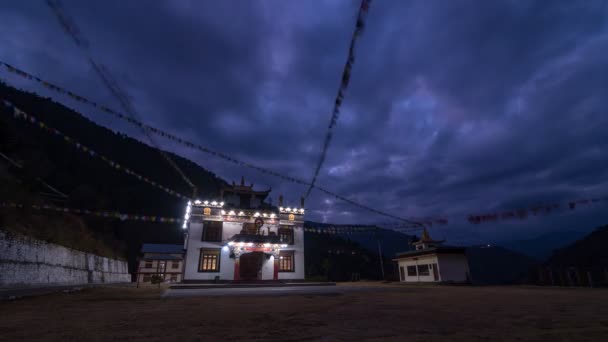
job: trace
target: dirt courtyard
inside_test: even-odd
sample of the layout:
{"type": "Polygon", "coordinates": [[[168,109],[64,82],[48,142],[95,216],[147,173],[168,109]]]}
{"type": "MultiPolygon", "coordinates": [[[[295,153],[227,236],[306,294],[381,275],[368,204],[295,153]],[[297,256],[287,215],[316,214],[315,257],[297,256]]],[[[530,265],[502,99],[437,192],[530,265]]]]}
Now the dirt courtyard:
{"type": "MultiPolygon", "coordinates": [[[[0,302],[0,341],[158,341],[443,341],[608,341],[608,289],[594,289],[515,287],[469,287],[384,285],[364,283],[361,291],[351,289],[331,294],[276,296],[228,296],[173,298],[160,298],[161,290],[154,288],[110,287],[87,289],[77,293],[64,293],[0,302]]],[[[354,286],[350,284],[339,284],[338,289],[354,286]]]]}

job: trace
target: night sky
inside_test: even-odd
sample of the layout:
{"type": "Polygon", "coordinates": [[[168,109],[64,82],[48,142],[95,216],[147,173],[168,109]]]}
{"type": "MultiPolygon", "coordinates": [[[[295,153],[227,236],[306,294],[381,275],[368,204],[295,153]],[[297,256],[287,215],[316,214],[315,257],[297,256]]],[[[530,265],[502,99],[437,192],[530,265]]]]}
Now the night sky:
{"type": "MultiPolygon", "coordinates": [[[[467,214],[513,209],[536,203],[608,196],[608,7],[605,1],[463,1],[384,0],[372,2],[364,34],[359,38],[350,85],[318,184],[349,198],[399,216],[410,217],[449,215],[450,225],[434,229],[436,237],[447,238],[454,243],[478,243],[531,237],[551,231],[591,229],[608,222],[608,202],[579,208],[574,211],[510,223],[467,224],[467,214]]],[[[270,169],[310,181],[325,135],[348,50],[359,1],[225,1],[72,1],[63,1],[64,7],[89,41],[93,56],[110,70],[130,96],[143,121],[200,144],[270,169]]],[[[121,109],[43,1],[3,1],[0,5],[0,59],[117,110],[121,109]]],[[[210,157],[158,138],[164,148],[188,158],[228,180],[239,180],[242,174],[258,188],[272,187],[275,205],[280,192],[295,205],[306,188],[210,157]]],[[[384,222],[388,219],[366,212],[314,191],[307,202],[307,219],[337,223],[384,222]]],[[[11,84],[55,98],[104,126],[143,139],[139,130],[102,113],[9,74],[3,69],[0,76],[11,84]]]]}

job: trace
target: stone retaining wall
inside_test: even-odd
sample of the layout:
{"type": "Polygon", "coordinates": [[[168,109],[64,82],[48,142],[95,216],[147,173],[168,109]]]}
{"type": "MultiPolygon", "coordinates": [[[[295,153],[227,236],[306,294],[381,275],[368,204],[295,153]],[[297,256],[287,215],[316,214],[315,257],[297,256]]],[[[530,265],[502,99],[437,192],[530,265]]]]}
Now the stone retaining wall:
{"type": "Polygon", "coordinates": [[[21,235],[2,230],[0,230],[0,287],[5,287],[86,284],[103,283],[123,283],[130,282],[131,278],[126,261],[117,260],[75,250],[58,245],[34,239],[21,235]]]}

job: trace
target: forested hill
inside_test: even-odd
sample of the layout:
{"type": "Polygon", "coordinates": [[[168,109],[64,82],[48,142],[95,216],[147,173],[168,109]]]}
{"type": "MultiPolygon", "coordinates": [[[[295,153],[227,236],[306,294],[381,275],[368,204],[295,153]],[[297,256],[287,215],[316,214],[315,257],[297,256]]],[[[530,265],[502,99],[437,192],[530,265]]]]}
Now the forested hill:
{"type": "MultiPolygon", "coordinates": [[[[98,158],[92,157],[68,144],[56,136],[23,121],[14,119],[10,111],[0,105],[0,152],[19,162],[30,180],[38,177],[69,196],[65,206],[86,209],[116,210],[126,213],[182,217],[185,205],[184,201],[119,170],[113,169],[98,158]]],[[[8,100],[25,112],[34,115],[48,125],[59,130],[100,153],[160,184],[186,195],[192,194],[190,188],[162,158],[158,151],[147,145],[98,125],[74,111],[49,99],[19,90],[0,83],[0,100],[8,100]]],[[[102,223],[85,218],[88,227],[127,242],[131,262],[141,242],[182,243],[182,233],[178,224],[149,223],[130,221],[106,220],[102,223]]],[[[200,198],[212,198],[219,196],[219,190],[225,181],[191,161],[171,154],[173,159],[190,179],[197,185],[200,198]]],[[[0,190],[0,201],[19,200],[19,194],[0,190]]],[[[52,212],[47,215],[58,215],[52,212]]]]}
{"type": "Polygon", "coordinates": [[[596,229],[585,237],[567,246],[556,250],[548,260],[545,265],[558,268],[569,267],[576,267],[588,270],[595,269],[599,269],[603,271],[608,269],[608,224],[596,229]]]}

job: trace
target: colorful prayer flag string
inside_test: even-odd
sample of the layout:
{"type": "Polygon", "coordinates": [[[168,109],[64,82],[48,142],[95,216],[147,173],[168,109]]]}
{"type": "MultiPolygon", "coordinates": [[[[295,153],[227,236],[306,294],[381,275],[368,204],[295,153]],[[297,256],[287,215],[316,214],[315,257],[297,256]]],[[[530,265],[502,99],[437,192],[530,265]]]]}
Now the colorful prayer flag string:
{"type": "Polygon", "coordinates": [[[312,190],[315,186],[318,175],[323,164],[333,135],[333,130],[337,122],[341,106],[350,81],[352,68],[355,60],[355,45],[358,38],[362,33],[365,25],[365,20],[370,6],[371,0],[362,0],[357,17],[355,28],[351,40],[348,53],[348,57],[344,67],[341,81],[335,101],[328,129],[324,140],[319,159],[315,168],[314,171],[311,183],[305,193],[304,198],[308,198],[312,190]]]}
{"type": "Polygon", "coordinates": [[[98,210],[92,210],[75,208],[61,207],[46,205],[26,204],[11,202],[0,202],[0,207],[6,208],[21,209],[30,208],[36,210],[44,210],[57,212],[91,216],[114,219],[118,219],[122,221],[139,221],[148,222],[169,223],[173,224],[182,222],[182,219],[178,218],[153,215],[148,215],[126,214],[118,211],[98,210]]]}
{"type": "MultiPolygon", "coordinates": [[[[41,84],[46,88],[61,94],[66,95],[77,101],[90,105],[100,110],[104,113],[109,114],[137,126],[145,128],[151,132],[186,147],[211,155],[240,166],[252,169],[296,184],[309,186],[313,183],[300,179],[245,162],[227,155],[183,139],[170,133],[146,124],[142,122],[120,113],[76,94],[64,88],[60,87],[2,61],[0,61],[0,64],[5,66],[8,71],[29,80],[33,80],[41,84]]],[[[365,210],[393,219],[410,224],[421,225],[417,221],[406,219],[375,209],[363,204],[353,201],[317,185],[314,185],[315,188],[330,196],[365,210]]]]}
{"type": "MultiPolygon", "coordinates": [[[[113,96],[116,98],[130,118],[137,118],[137,113],[132,105],[128,95],[119,85],[112,76],[110,72],[102,65],[96,62],[90,53],[88,41],[83,36],[77,26],[64,11],[63,7],[59,0],[47,0],[47,4],[57,18],[62,28],[67,35],[72,38],[76,45],[87,55],[89,63],[113,96]]],[[[179,174],[183,181],[187,183],[192,189],[192,197],[196,197],[197,188],[190,180],[176,163],[171,159],[167,153],[160,148],[156,143],[148,130],[142,127],[142,131],[149,141],[158,151],[163,159],[179,174]]],[[[78,95],[74,97],[78,100],[78,95]]]]}
{"type": "Polygon", "coordinates": [[[92,157],[97,157],[114,169],[123,171],[123,172],[159,189],[171,195],[184,200],[190,199],[187,196],[183,195],[178,192],[160,184],[142,175],[99,153],[87,146],[66,135],[60,131],[49,126],[44,122],[31,115],[26,113],[15,106],[10,102],[6,100],[1,101],[5,107],[12,109],[14,118],[21,119],[47,132],[55,135],[70,145],[92,157]]]}

